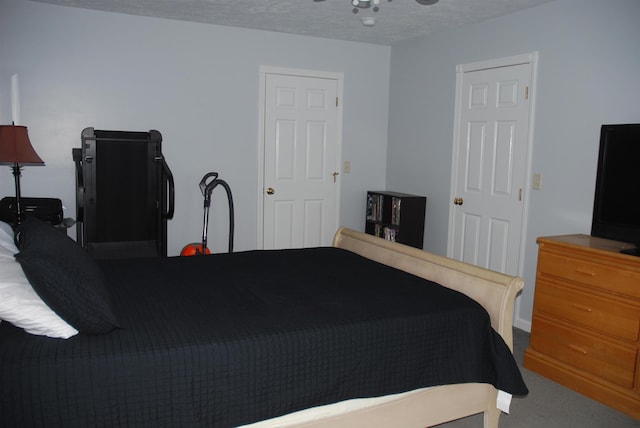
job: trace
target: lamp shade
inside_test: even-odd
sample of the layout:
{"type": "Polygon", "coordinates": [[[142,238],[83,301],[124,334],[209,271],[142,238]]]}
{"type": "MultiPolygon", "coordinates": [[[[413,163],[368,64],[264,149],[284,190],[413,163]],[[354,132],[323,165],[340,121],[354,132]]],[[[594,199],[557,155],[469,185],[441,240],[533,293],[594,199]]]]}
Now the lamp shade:
{"type": "Polygon", "coordinates": [[[5,164],[40,165],[44,165],[44,161],[37,154],[31,144],[28,135],[26,126],[10,125],[0,125],[0,164],[5,164]]]}

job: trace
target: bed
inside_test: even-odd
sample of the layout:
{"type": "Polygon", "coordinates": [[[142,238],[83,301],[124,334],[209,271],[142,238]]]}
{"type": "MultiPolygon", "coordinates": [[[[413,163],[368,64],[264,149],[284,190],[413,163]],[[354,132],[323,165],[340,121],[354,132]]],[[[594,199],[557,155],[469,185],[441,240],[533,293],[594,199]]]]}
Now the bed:
{"type": "Polygon", "coordinates": [[[29,219],[17,230],[16,260],[0,257],[4,273],[20,267],[26,279],[8,281],[33,291],[49,317],[60,318],[37,328],[0,306],[0,416],[0,426],[211,427],[245,426],[350,427],[424,427],[483,412],[485,427],[498,427],[498,397],[528,394],[511,352],[513,301],[523,284],[520,278],[503,275],[344,228],[337,231],[332,247],[289,250],[252,251],[204,256],[92,261],[70,238],[34,219],[29,219]],[[53,335],[38,330],[57,323],[68,329],[53,335]]]}

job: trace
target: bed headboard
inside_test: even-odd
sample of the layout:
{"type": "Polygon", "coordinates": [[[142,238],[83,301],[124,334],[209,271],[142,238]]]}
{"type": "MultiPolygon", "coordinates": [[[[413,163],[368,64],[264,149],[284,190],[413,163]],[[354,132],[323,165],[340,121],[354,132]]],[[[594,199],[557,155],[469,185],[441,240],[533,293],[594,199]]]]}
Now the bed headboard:
{"type": "Polygon", "coordinates": [[[509,347],[513,349],[513,334],[512,330],[514,303],[517,294],[525,286],[522,278],[507,275],[448,258],[342,227],[335,233],[333,246],[351,251],[372,260],[438,283],[446,287],[462,292],[480,303],[489,313],[492,326],[503,338],[509,347]]]}

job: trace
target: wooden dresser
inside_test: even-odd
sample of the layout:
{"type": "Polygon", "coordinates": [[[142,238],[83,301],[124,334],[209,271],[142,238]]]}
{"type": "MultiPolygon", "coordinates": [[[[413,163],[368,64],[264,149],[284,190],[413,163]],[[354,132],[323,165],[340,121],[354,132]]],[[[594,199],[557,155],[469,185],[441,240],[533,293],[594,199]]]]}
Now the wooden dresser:
{"type": "Polygon", "coordinates": [[[525,352],[524,367],[540,374],[640,420],[640,258],[619,253],[620,249],[632,247],[628,244],[584,235],[565,235],[538,239],[539,250],[530,347],[525,352]]]}

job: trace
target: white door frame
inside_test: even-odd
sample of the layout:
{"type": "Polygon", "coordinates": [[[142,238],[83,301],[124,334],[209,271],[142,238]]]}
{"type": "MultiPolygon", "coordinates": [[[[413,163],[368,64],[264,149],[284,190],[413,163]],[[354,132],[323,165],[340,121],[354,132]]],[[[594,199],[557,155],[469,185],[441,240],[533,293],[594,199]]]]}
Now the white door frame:
{"type": "MultiPolygon", "coordinates": [[[[342,144],[343,96],[343,85],[344,75],[342,73],[275,67],[271,66],[260,66],[259,76],[260,80],[259,89],[259,118],[258,159],[257,172],[258,170],[257,197],[257,249],[264,249],[264,226],[263,222],[264,208],[264,190],[265,128],[266,76],[270,74],[276,74],[315,78],[334,79],[337,83],[337,93],[339,101],[337,108],[337,133],[336,168],[340,168],[341,164],[342,144]]],[[[338,180],[338,186],[336,190],[335,216],[339,223],[341,191],[341,180],[338,180]]]]}
{"type": "MultiPolygon", "coordinates": [[[[456,68],[455,112],[454,123],[450,198],[454,198],[457,188],[459,145],[462,103],[462,85],[464,73],[474,71],[524,64],[531,64],[531,78],[529,92],[529,126],[526,151],[525,183],[523,205],[523,215],[521,227],[521,238],[518,259],[518,275],[522,277],[524,269],[524,256],[527,239],[526,229],[527,231],[530,194],[532,187],[532,161],[535,106],[537,82],[537,73],[539,53],[535,51],[531,53],[459,65],[456,68]]],[[[450,258],[453,254],[454,207],[451,203],[449,213],[449,221],[447,253],[450,258]]],[[[515,309],[515,319],[520,321],[520,303],[518,297],[515,309]]]]}

